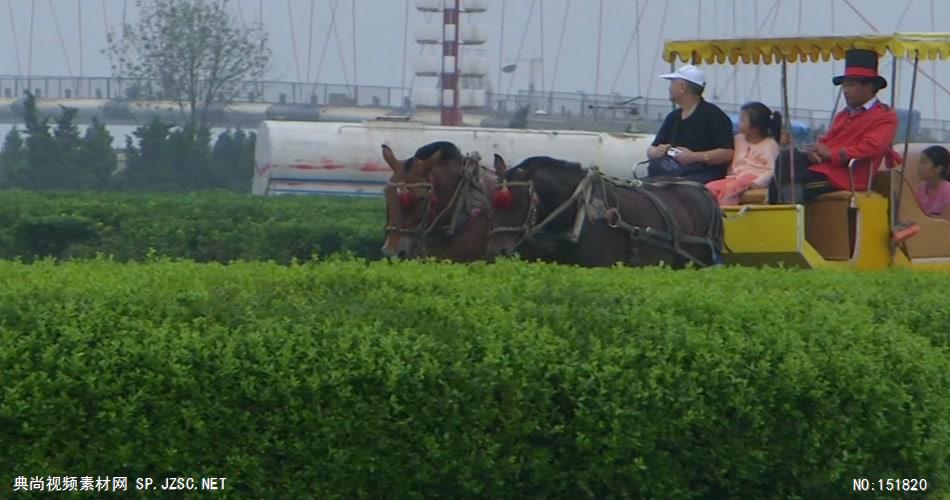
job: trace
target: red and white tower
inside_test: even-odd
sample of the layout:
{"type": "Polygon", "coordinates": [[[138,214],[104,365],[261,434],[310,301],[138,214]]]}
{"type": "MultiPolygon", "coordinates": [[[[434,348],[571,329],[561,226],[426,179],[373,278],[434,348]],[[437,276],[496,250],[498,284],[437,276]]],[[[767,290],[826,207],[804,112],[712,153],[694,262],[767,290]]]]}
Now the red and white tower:
{"type": "Polygon", "coordinates": [[[461,53],[461,47],[482,45],[487,41],[484,26],[471,23],[461,24],[463,14],[470,20],[471,14],[484,13],[487,9],[487,0],[415,0],[418,11],[441,14],[442,23],[417,26],[415,30],[415,40],[422,45],[441,45],[441,57],[419,56],[414,63],[416,76],[437,76],[439,90],[420,89],[414,93],[414,101],[421,106],[437,105],[440,109],[441,125],[462,126],[462,108],[485,106],[486,96],[484,89],[474,88],[460,88],[461,78],[483,78],[487,73],[487,58],[461,53]]]}

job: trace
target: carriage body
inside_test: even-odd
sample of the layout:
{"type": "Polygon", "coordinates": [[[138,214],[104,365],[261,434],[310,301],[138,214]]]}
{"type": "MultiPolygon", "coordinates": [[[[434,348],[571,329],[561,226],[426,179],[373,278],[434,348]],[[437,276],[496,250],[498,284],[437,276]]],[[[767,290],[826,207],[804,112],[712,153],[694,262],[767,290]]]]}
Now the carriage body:
{"type": "MultiPolygon", "coordinates": [[[[904,163],[889,170],[883,165],[874,165],[873,181],[866,192],[841,191],[825,194],[806,204],[765,205],[763,191],[744,195],[743,205],[724,208],[727,251],[724,257],[727,262],[752,265],[784,264],[809,268],[836,267],[871,269],[894,267],[950,270],[950,213],[944,218],[926,216],[921,210],[913,193],[917,180],[915,165],[921,151],[930,144],[901,143],[894,148],[905,156],[904,163]],[[916,234],[904,240],[895,237],[905,225],[915,223],[916,234]]],[[[852,48],[872,49],[881,55],[889,53],[892,57],[931,60],[950,58],[950,34],[940,33],[897,34],[885,35],[742,39],[682,40],[666,42],[663,54],[665,60],[697,63],[762,64],[787,63],[843,59],[846,51],[852,48]]],[[[783,95],[787,96],[787,80],[783,78],[783,95]]]]}

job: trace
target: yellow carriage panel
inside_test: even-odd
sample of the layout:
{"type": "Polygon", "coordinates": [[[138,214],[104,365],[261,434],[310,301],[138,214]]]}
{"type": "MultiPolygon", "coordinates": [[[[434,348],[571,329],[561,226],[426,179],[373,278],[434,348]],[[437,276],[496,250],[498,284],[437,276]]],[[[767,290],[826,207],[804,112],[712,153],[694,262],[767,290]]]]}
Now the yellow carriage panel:
{"type": "Polygon", "coordinates": [[[820,218],[806,217],[806,207],[799,205],[748,205],[724,208],[725,220],[726,262],[747,265],[779,265],[807,267],[848,267],[860,269],[879,269],[888,267],[891,263],[890,244],[890,229],[888,221],[888,200],[876,194],[861,193],[853,197],[829,196],[825,206],[817,205],[808,209],[821,210],[820,218]],[[822,233],[844,237],[831,240],[821,239],[822,233]],[[822,228],[818,224],[827,225],[827,231],[822,228]]]}
{"type": "Polygon", "coordinates": [[[800,205],[743,205],[723,208],[725,216],[724,226],[726,247],[724,258],[727,264],[758,265],[783,265],[810,268],[834,265],[824,260],[812,246],[808,244],[805,238],[805,225],[804,208],[800,205]]]}

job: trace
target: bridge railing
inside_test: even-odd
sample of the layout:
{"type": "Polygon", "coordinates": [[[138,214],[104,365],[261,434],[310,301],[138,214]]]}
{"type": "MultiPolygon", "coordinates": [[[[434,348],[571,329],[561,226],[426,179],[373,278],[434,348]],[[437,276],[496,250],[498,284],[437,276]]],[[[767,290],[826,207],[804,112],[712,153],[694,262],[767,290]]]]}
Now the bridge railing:
{"type": "MultiPolygon", "coordinates": [[[[526,105],[533,112],[546,114],[550,118],[594,123],[621,124],[641,119],[660,120],[673,108],[669,100],[660,98],[643,98],[632,101],[639,116],[631,115],[632,108],[616,105],[631,100],[633,96],[618,94],[590,94],[582,92],[546,92],[534,90],[522,90],[515,94],[497,94],[489,92],[486,105],[469,111],[507,117],[526,105]]],[[[334,106],[341,107],[351,106],[396,108],[409,105],[410,88],[366,85],[350,85],[267,80],[244,82],[236,100],[240,102],[257,102],[271,104],[334,106]]],[[[135,97],[135,89],[142,84],[141,80],[113,77],[80,77],[0,75],[0,95],[5,98],[19,98],[29,89],[39,98],[54,99],[129,99],[135,97]]],[[[923,140],[950,141],[950,121],[927,119],[920,119],[918,137],[923,140]]],[[[826,128],[830,119],[830,110],[797,108],[791,111],[791,118],[802,122],[814,129],[826,128]]],[[[736,113],[742,104],[718,102],[719,106],[728,113],[736,113]]]]}
{"type": "MultiPolygon", "coordinates": [[[[669,100],[660,98],[639,98],[634,100],[633,96],[618,94],[599,94],[528,91],[523,90],[514,95],[493,95],[488,106],[495,112],[512,112],[527,105],[533,113],[541,112],[551,115],[560,115],[597,121],[631,121],[631,111],[635,109],[640,118],[647,120],[661,120],[674,108],[669,100]],[[628,102],[627,106],[621,105],[628,102]]],[[[804,122],[814,128],[827,124],[830,117],[829,110],[798,108],[791,110],[792,119],[804,122]]],[[[715,103],[727,113],[738,113],[742,103],[715,103]]]]}
{"type": "MultiPolygon", "coordinates": [[[[236,100],[240,102],[262,102],[274,104],[397,107],[403,105],[403,96],[408,95],[409,89],[394,87],[363,85],[348,85],[276,81],[247,81],[242,84],[236,100]]],[[[5,98],[19,98],[28,90],[39,98],[58,99],[130,99],[136,97],[136,90],[145,80],[111,77],[75,77],[0,75],[0,94],[5,98]]]]}

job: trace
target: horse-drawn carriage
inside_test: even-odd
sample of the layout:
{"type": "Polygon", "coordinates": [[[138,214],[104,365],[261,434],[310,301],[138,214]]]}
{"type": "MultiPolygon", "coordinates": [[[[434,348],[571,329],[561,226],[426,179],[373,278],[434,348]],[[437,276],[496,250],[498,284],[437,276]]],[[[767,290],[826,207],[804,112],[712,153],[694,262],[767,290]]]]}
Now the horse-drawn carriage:
{"type": "MultiPolygon", "coordinates": [[[[744,194],[741,206],[724,208],[727,246],[725,261],[752,265],[782,263],[807,267],[827,267],[882,268],[892,266],[909,266],[917,268],[950,268],[950,220],[924,215],[912,192],[918,181],[915,166],[921,151],[926,145],[905,142],[901,150],[904,161],[899,165],[879,165],[853,158],[848,167],[869,169],[873,180],[865,191],[848,190],[825,194],[806,204],[764,205],[765,189],[744,194]]],[[[891,54],[895,61],[899,58],[912,58],[914,71],[909,107],[913,111],[918,61],[950,58],[950,34],[928,33],[829,37],[696,40],[671,41],[665,44],[663,55],[668,62],[679,60],[697,63],[780,63],[782,67],[782,90],[788,119],[786,64],[790,62],[842,59],[847,50],[853,48],[871,49],[880,54],[891,54]]],[[[892,87],[891,102],[896,97],[892,87]]]]}
{"type": "MultiPolygon", "coordinates": [[[[700,184],[671,180],[641,182],[610,178],[593,165],[586,169],[579,164],[539,156],[528,158],[512,169],[496,154],[494,175],[489,175],[476,156],[464,155],[451,143],[432,143],[407,161],[399,161],[387,146],[383,155],[394,172],[387,189],[387,255],[414,255],[427,248],[429,255],[465,260],[481,258],[480,248],[487,247],[489,256],[517,251],[535,257],[584,265],[608,265],[617,261],[641,266],[663,262],[675,265],[728,263],[872,269],[895,266],[950,269],[950,220],[923,214],[912,191],[918,180],[914,166],[924,145],[903,143],[903,165],[885,165],[852,157],[848,169],[868,169],[870,182],[866,190],[851,189],[821,195],[807,203],[765,204],[765,189],[744,193],[740,205],[720,208],[700,184]]],[[[869,49],[898,58],[913,56],[915,73],[908,114],[912,113],[918,60],[950,57],[950,34],[898,34],[884,36],[699,40],[667,42],[663,55],[671,64],[677,57],[685,62],[781,63],[785,116],[788,121],[787,62],[841,59],[849,48],[869,49]]]]}

